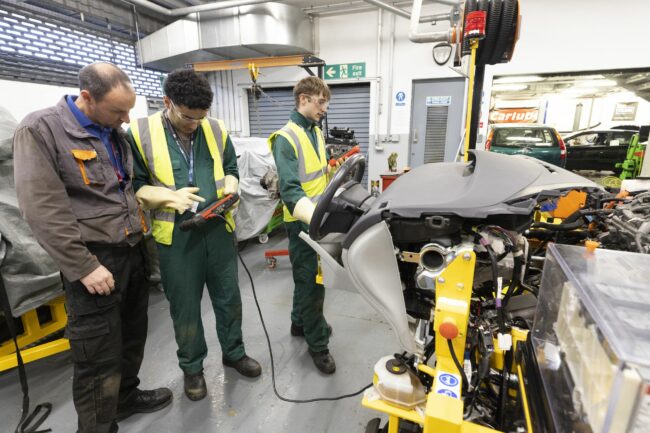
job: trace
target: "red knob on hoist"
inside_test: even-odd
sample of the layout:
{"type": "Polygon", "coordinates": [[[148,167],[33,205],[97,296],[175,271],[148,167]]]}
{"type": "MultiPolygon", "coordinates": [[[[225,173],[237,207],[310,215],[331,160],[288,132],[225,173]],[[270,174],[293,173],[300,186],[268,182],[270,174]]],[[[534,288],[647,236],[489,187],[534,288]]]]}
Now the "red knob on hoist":
{"type": "Polygon", "coordinates": [[[483,11],[474,11],[469,13],[468,13],[465,19],[464,34],[464,38],[471,39],[484,39],[486,35],[486,26],[487,12],[483,11]]]}
{"type": "Polygon", "coordinates": [[[456,324],[450,321],[444,321],[439,327],[439,331],[442,337],[446,339],[454,339],[459,333],[458,326],[457,328],[456,324]]]}

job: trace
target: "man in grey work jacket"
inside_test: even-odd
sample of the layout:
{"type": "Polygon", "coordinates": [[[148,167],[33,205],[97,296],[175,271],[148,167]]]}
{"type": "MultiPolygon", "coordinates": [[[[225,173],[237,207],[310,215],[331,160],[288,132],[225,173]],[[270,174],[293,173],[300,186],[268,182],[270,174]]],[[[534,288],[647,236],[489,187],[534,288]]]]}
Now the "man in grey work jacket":
{"type": "Polygon", "coordinates": [[[78,433],[112,433],[119,430],[116,422],[138,412],[154,412],[172,402],[172,392],[167,388],[145,391],[138,389],[138,375],[143,356],[147,330],[148,289],[145,278],[143,256],[143,218],[132,188],[133,161],[129,146],[120,127],[129,121],[129,112],[135,102],[135,93],[129,79],[123,71],[109,63],[95,63],[82,68],[79,73],[80,96],[63,96],[58,105],[29,114],[19,125],[14,137],[15,167],[15,182],[20,208],[39,243],[53,258],[62,271],[68,317],[66,335],[69,339],[74,366],[73,398],[78,417],[78,433]]]}

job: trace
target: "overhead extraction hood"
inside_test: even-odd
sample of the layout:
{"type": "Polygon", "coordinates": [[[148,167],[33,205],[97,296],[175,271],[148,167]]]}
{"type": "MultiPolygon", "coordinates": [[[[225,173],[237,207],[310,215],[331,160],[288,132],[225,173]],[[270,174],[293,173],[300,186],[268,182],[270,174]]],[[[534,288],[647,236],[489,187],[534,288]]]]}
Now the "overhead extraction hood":
{"type": "Polygon", "coordinates": [[[191,14],[147,36],[140,41],[138,50],[141,60],[145,67],[164,71],[168,71],[196,62],[261,57],[313,54],[312,24],[308,16],[300,9],[290,5],[270,2],[266,3],[191,14]]]}

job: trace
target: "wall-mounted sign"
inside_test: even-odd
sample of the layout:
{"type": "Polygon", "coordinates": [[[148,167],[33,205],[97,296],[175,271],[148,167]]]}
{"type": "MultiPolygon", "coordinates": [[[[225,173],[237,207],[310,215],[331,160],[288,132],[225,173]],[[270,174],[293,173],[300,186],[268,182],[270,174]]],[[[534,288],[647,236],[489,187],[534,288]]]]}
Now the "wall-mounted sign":
{"type": "Polygon", "coordinates": [[[612,121],[631,121],[635,120],[638,102],[621,102],[616,104],[612,118],[612,121]]]}
{"type": "Polygon", "coordinates": [[[426,106],[447,106],[451,104],[451,96],[427,96],[425,102],[426,100],[426,106]]]}
{"type": "Polygon", "coordinates": [[[494,109],[490,111],[489,118],[489,123],[536,123],[538,120],[539,112],[539,108],[503,108],[501,109],[494,109]]]}
{"type": "Polygon", "coordinates": [[[395,105],[398,106],[405,106],[405,103],[406,95],[404,91],[398,91],[395,96],[395,105]]]}
{"type": "Polygon", "coordinates": [[[327,79],[333,80],[336,79],[365,78],[365,62],[361,63],[338,64],[326,65],[325,68],[324,75],[326,80],[327,79]]]}

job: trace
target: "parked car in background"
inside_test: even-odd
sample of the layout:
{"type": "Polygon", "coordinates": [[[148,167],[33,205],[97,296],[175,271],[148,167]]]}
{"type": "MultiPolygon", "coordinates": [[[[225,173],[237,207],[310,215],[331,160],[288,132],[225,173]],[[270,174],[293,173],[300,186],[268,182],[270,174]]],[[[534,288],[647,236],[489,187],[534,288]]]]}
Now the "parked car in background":
{"type": "Polygon", "coordinates": [[[529,156],[564,168],[566,157],[566,148],[562,139],[557,131],[552,127],[541,124],[494,124],[490,129],[486,143],[486,150],[511,155],[520,154],[529,156]]]}
{"type": "Polygon", "coordinates": [[[603,170],[612,171],[616,173],[621,171],[614,166],[618,163],[622,163],[625,160],[629,144],[633,136],[639,132],[632,130],[610,129],[601,129],[597,130],[589,130],[573,133],[565,136],[564,140],[567,146],[567,157],[566,168],[570,170],[603,170]]]}

